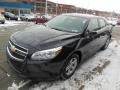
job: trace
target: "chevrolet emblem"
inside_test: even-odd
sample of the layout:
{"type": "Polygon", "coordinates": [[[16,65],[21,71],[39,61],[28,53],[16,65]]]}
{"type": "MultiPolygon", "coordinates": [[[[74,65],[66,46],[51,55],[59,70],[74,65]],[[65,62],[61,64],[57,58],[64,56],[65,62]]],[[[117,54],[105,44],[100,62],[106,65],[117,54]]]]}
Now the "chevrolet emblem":
{"type": "Polygon", "coordinates": [[[11,46],[10,48],[12,52],[16,52],[16,50],[15,46],[11,46]]]}

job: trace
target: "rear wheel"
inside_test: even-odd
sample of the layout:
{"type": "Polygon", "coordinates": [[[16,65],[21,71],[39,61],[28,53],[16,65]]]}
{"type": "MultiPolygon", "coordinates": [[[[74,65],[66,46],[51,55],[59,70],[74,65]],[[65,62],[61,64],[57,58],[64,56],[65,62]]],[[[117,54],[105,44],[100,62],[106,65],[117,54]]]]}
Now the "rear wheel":
{"type": "Polygon", "coordinates": [[[0,22],[3,24],[5,24],[5,21],[2,21],[4,22],[0,22]]]}
{"type": "Polygon", "coordinates": [[[36,24],[38,24],[36,20],[35,23],[36,24]]]}
{"type": "Polygon", "coordinates": [[[79,61],[79,55],[77,54],[73,54],[73,55],[69,57],[63,69],[63,71],[61,75],[62,79],[64,80],[70,78],[74,73],[78,65],[79,61]]]}
{"type": "Polygon", "coordinates": [[[102,48],[100,49],[104,50],[108,48],[106,47],[108,47],[111,40],[110,36],[106,41],[106,42],[102,48]]]}
{"type": "Polygon", "coordinates": [[[17,21],[18,21],[18,18],[14,19],[17,21]]]}

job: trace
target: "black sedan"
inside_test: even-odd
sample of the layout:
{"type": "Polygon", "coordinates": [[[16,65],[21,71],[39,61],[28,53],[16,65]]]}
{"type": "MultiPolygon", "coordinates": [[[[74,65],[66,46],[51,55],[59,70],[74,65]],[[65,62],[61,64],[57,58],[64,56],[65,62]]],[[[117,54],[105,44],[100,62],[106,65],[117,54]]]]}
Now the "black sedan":
{"type": "Polygon", "coordinates": [[[53,79],[58,78],[66,79],[72,76],[74,73],[76,69],[80,64],[82,62],[97,52],[97,51],[106,49],[108,46],[110,42],[111,38],[111,32],[112,26],[108,24],[104,18],[96,16],[91,15],[77,14],[65,14],[58,16],[46,23],[42,25],[36,25],[26,29],[27,30],[17,32],[15,33],[11,36],[7,46],[7,53],[8,61],[10,65],[16,71],[20,74],[19,75],[31,78],[49,79],[53,79]]]}

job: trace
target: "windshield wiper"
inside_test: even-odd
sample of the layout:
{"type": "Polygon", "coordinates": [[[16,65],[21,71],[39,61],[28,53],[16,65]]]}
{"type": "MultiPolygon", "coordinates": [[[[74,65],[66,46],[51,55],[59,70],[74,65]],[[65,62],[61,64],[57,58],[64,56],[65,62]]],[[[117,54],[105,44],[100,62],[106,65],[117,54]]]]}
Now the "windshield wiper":
{"type": "Polygon", "coordinates": [[[50,28],[53,29],[58,30],[63,31],[57,28],[50,28]]]}
{"type": "Polygon", "coordinates": [[[45,23],[42,23],[42,25],[47,26],[45,23]]]}

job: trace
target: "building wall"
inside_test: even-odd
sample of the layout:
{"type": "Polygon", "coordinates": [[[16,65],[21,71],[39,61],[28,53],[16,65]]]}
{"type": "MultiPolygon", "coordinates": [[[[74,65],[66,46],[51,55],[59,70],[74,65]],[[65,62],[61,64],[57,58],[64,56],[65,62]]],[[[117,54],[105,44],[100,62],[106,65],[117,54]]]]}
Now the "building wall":
{"type": "Polygon", "coordinates": [[[18,0],[0,0],[0,1],[9,2],[16,2],[18,0]]]}
{"type": "Polygon", "coordinates": [[[4,8],[0,8],[0,13],[3,12],[4,12],[4,8]]]}
{"type": "MultiPolygon", "coordinates": [[[[92,14],[100,16],[105,16],[103,17],[110,16],[118,16],[119,15],[120,17],[120,15],[112,12],[99,11],[95,10],[92,10],[88,9],[90,10],[83,8],[79,8],[72,5],[61,4],[57,4],[53,2],[48,1],[48,11],[47,9],[49,15],[50,14],[54,14],[69,13],[77,13],[75,12],[79,13],[88,14],[92,14]]],[[[45,14],[46,0],[0,0],[1,1],[6,2],[4,1],[8,2],[12,2],[25,3],[29,3],[33,5],[34,7],[30,10],[32,10],[32,12],[36,13],[40,13],[45,14]]],[[[10,11],[16,13],[14,14],[18,14],[16,12],[18,11],[14,10],[16,8],[11,9],[9,8],[5,8],[5,9],[0,7],[0,12],[5,10],[9,11],[10,9],[10,11]]]]}
{"type": "MultiPolygon", "coordinates": [[[[56,14],[67,13],[71,13],[76,12],[75,6],[63,4],[57,4],[53,2],[48,1],[47,3],[48,11],[47,9],[48,14],[56,14]],[[56,6],[57,6],[57,7],[56,8],[56,6]]],[[[46,1],[47,0],[32,0],[35,2],[31,2],[34,6],[34,8],[32,10],[33,12],[38,13],[45,13],[46,1]]]]}
{"type": "MultiPolygon", "coordinates": [[[[27,3],[25,4],[20,4],[23,3],[22,0],[0,0],[1,3],[3,3],[0,7],[0,12],[4,12],[4,11],[13,13],[17,15],[20,15],[21,12],[21,14],[26,13],[30,13],[31,12],[31,8],[30,7],[27,3]],[[4,4],[6,6],[1,6],[4,4]],[[8,2],[7,3],[7,4],[4,3],[8,2]],[[12,4],[12,2],[13,2],[13,3],[12,4]],[[17,4],[16,5],[16,3],[17,3],[17,4]],[[18,5],[19,5],[19,6],[18,7],[18,5]],[[22,5],[23,5],[23,6],[22,7],[22,5]],[[4,9],[3,10],[3,8],[4,8],[4,9]]],[[[29,0],[25,0],[27,1],[29,0]]]]}

